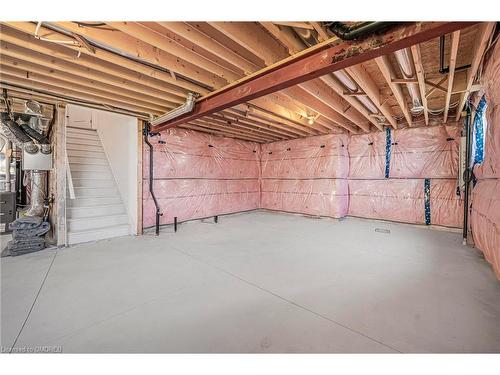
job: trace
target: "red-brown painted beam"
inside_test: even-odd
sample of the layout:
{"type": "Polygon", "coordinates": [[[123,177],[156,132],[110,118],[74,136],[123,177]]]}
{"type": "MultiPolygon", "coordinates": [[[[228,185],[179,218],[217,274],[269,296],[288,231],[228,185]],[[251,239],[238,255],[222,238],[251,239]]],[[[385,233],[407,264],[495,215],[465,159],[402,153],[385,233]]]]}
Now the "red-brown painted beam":
{"type": "Polygon", "coordinates": [[[476,22],[413,22],[394,26],[381,35],[373,34],[359,41],[341,41],[324,49],[289,60],[259,75],[254,76],[205,99],[201,99],[197,102],[193,111],[177,118],[153,127],[153,131],[160,131],[225,109],[286,88],[365,61],[435,38],[448,33],[474,25],[476,22]]]}

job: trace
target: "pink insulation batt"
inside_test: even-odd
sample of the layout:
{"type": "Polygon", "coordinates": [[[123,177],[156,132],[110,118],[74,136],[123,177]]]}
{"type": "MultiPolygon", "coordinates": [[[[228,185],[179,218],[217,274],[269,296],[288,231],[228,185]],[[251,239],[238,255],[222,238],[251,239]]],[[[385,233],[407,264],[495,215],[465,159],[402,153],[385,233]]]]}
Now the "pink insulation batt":
{"type": "Polygon", "coordinates": [[[286,141],[280,141],[261,145],[261,160],[262,178],[285,179],[283,178],[300,179],[323,178],[345,178],[348,176],[349,164],[349,160],[347,148],[349,139],[346,134],[340,135],[327,135],[310,137],[286,141]]]}
{"type": "Polygon", "coordinates": [[[475,246],[483,252],[486,260],[491,263],[498,279],[500,279],[500,105],[500,85],[497,80],[500,75],[500,43],[496,43],[493,49],[487,57],[484,72],[481,79],[481,84],[485,91],[488,107],[486,112],[487,124],[485,135],[486,142],[485,149],[485,157],[483,163],[474,167],[474,174],[479,179],[472,191],[470,224],[475,246]]]}
{"type": "Polygon", "coordinates": [[[390,168],[390,178],[449,178],[456,179],[458,174],[458,160],[460,140],[460,126],[443,126],[424,127],[409,129],[396,130],[393,132],[390,168]]]}
{"type": "Polygon", "coordinates": [[[385,177],[386,141],[386,136],[385,132],[378,132],[359,135],[354,135],[350,137],[348,146],[349,160],[349,178],[356,179],[382,179],[385,177]]]}
{"type": "Polygon", "coordinates": [[[261,169],[262,173],[261,192],[261,208],[312,215],[338,218],[347,215],[348,199],[348,185],[345,179],[348,175],[349,162],[347,150],[348,136],[343,134],[311,137],[287,141],[282,141],[261,145],[261,169]]]}
{"type": "MultiPolygon", "coordinates": [[[[425,224],[425,210],[424,179],[387,179],[385,180],[349,180],[349,215],[366,218],[379,219],[408,223],[425,224]]],[[[430,200],[431,224],[453,227],[460,227],[462,218],[462,200],[456,194],[456,183],[452,180],[436,180],[430,180],[430,200]]]]}
{"type": "MultiPolygon", "coordinates": [[[[162,213],[161,224],[173,223],[175,217],[182,221],[255,209],[259,208],[260,192],[259,176],[260,144],[236,140],[229,138],[215,137],[204,133],[181,129],[170,129],[162,133],[161,138],[166,144],[159,144],[157,139],[153,138],[151,142],[154,146],[154,188],[162,213]]],[[[155,222],[155,213],[154,204],[149,192],[149,151],[146,145],[144,149],[143,190],[143,227],[153,226],[155,222]]]]}

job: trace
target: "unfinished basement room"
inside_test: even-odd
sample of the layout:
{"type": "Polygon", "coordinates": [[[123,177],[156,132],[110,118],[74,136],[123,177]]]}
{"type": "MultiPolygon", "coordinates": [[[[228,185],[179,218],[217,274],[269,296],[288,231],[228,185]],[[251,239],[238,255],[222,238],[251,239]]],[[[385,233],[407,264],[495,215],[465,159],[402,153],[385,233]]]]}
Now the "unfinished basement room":
{"type": "MultiPolygon", "coordinates": [[[[500,353],[500,42],[497,22],[461,21],[367,22],[354,21],[0,21],[1,203],[1,348],[8,353],[500,353]]],[[[334,11],[323,15],[335,19],[334,11]]]]}

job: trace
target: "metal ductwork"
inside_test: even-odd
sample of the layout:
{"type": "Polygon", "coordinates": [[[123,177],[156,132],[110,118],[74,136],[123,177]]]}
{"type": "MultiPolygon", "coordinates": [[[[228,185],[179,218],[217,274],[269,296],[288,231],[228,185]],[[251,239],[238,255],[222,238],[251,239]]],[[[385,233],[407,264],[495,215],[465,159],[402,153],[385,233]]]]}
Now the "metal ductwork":
{"type": "Polygon", "coordinates": [[[21,212],[21,216],[36,216],[43,217],[44,211],[44,202],[46,194],[45,187],[45,183],[46,171],[33,170],[31,171],[30,182],[31,193],[30,200],[30,204],[29,208],[21,212]]]}
{"type": "MultiPolygon", "coordinates": [[[[405,79],[411,79],[415,77],[416,73],[412,62],[413,60],[411,52],[408,48],[404,48],[406,49],[399,50],[394,53],[396,59],[402,74],[405,79]]],[[[406,85],[412,100],[412,105],[411,112],[414,114],[419,114],[423,109],[419,91],[416,83],[408,83],[406,85]]]]}
{"type": "Polygon", "coordinates": [[[151,126],[156,126],[187,113],[191,112],[193,109],[196,101],[195,94],[191,93],[188,93],[185,103],[174,109],[150,121],[151,126]]]}
{"type": "Polygon", "coordinates": [[[317,33],[313,30],[303,28],[295,27],[293,29],[295,32],[297,34],[307,47],[310,47],[316,44],[317,44],[317,33]]]}

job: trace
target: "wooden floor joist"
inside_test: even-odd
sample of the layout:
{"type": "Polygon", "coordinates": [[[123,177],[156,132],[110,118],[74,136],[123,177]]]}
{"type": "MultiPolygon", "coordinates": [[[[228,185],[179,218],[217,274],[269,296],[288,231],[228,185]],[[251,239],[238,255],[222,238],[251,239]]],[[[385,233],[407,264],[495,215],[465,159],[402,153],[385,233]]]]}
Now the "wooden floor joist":
{"type": "MultiPolygon", "coordinates": [[[[61,45],[46,41],[41,41],[34,37],[36,25],[28,22],[2,22],[2,27],[0,27],[0,40],[9,42],[16,45],[32,49],[39,52],[71,62],[77,62],[84,66],[91,64],[90,68],[98,70],[100,65],[104,65],[104,68],[111,67],[105,71],[110,74],[113,70],[122,71],[128,71],[128,75],[136,77],[153,78],[163,83],[163,88],[185,96],[188,91],[202,94],[206,94],[210,91],[203,87],[188,81],[174,78],[168,73],[104,50],[96,49],[94,54],[90,52],[86,49],[71,45],[61,45]]],[[[73,39],[62,36],[52,32],[46,39],[55,39],[68,41],[73,39]]],[[[41,33],[49,33],[51,30],[41,27],[41,33]]]]}
{"type": "Polygon", "coordinates": [[[324,75],[395,51],[473,25],[473,22],[425,22],[421,23],[413,23],[395,26],[383,34],[378,36],[374,44],[372,38],[351,42],[345,41],[336,43],[319,51],[315,50],[311,53],[300,54],[295,58],[286,59],[285,63],[273,67],[261,75],[257,74],[232,86],[206,98],[201,98],[196,104],[192,112],[154,127],[153,131],[158,131],[190,121],[260,97],[324,75]]]}
{"type": "Polygon", "coordinates": [[[385,80],[392,92],[394,97],[398,104],[407,122],[410,127],[413,125],[412,121],[412,117],[409,109],[408,104],[404,96],[402,91],[401,86],[393,81],[393,72],[389,60],[387,56],[381,56],[377,58],[376,57],[375,61],[385,80]]]}
{"type": "Polygon", "coordinates": [[[450,106],[450,102],[453,89],[454,78],[455,74],[456,61],[458,52],[460,37],[460,29],[452,34],[452,38],[450,56],[448,78],[448,84],[445,101],[445,105],[443,117],[443,122],[446,123],[448,118],[448,114],[450,106]]]}
{"type": "Polygon", "coordinates": [[[468,72],[467,81],[465,92],[461,94],[461,98],[459,104],[457,108],[456,120],[458,121],[461,116],[463,108],[470,92],[479,67],[485,51],[494,29],[495,29],[495,22],[489,22],[481,25],[481,27],[476,39],[475,44],[471,65],[468,72]]]}

